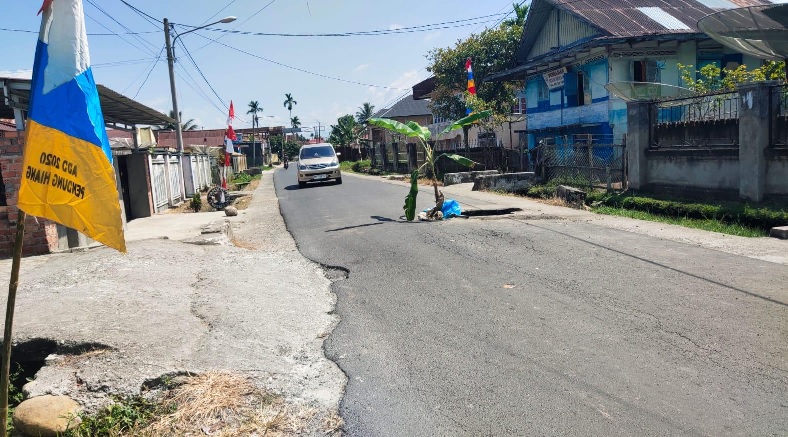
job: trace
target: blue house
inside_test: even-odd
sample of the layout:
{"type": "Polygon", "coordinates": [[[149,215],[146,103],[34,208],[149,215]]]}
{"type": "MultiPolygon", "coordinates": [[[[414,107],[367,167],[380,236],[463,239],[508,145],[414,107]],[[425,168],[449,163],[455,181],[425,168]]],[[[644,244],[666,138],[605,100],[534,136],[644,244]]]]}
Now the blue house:
{"type": "Polygon", "coordinates": [[[520,134],[525,135],[530,149],[541,140],[565,143],[592,141],[601,144],[622,142],[627,131],[626,103],[611,95],[605,87],[607,83],[628,82],[648,82],[682,86],[679,64],[689,65],[696,71],[708,64],[731,69],[743,64],[751,68],[761,66],[761,61],[722,46],[698,30],[697,21],[707,15],[720,10],[771,3],[758,0],[589,0],[534,0],[529,9],[518,53],[518,65],[483,80],[525,80],[525,86],[521,93],[526,99],[526,130],[520,134]]]}

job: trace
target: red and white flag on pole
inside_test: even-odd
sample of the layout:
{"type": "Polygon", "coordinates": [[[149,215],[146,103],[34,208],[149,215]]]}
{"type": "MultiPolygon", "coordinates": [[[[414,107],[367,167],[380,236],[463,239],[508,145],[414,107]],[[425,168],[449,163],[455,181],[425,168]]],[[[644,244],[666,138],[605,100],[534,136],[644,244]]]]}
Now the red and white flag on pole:
{"type": "Polygon", "coordinates": [[[222,175],[222,186],[225,190],[227,188],[226,175],[226,170],[231,164],[231,156],[234,152],[233,141],[237,139],[237,137],[233,130],[232,123],[235,116],[233,103],[231,100],[229,108],[229,112],[227,122],[227,126],[225,138],[225,163],[222,175]]]}

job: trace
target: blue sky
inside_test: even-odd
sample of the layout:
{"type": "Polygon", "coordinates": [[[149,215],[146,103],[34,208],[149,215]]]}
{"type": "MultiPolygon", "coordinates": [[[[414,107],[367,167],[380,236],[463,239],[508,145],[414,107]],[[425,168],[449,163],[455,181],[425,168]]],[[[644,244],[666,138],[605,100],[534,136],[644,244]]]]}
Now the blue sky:
{"type": "MultiPolygon", "coordinates": [[[[206,77],[225,104],[233,99],[236,112],[244,121],[236,120],[235,127],[250,127],[252,122],[245,114],[249,100],[257,100],[264,109],[261,125],[289,125],[287,111],[283,106],[284,94],[290,92],[298,103],[292,112],[302,120],[304,127],[333,124],[340,115],[354,112],[364,102],[369,101],[379,109],[407,91],[414,84],[427,77],[425,56],[431,48],[451,46],[458,40],[497,22],[501,16],[445,25],[457,27],[387,35],[340,37],[302,37],[258,36],[199,31],[190,33],[181,39],[206,77]],[[312,75],[257,58],[252,55],[320,74],[380,87],[353,84],[312,75]],[[210,41],[202,36],[214,39],[248,53],[243,53],[210,41]]],[[[471,1],[467,0],[402,0],[395,2],[360,0],[264,0],[126,0],[142,11],[159,19],[166,17],[172,22],[198,26],[231,15],[238,17],[236,22],[214,26],[222,29],[268,33],[335,33],[407,28],[510,12],[512,0],[471,1]]],[[[163,25],[150,23],[118,0],[84,0],[88,33],[127,33],[113,18],[139,35],[88,35],[95,81],[166,113],[171,107],[166,57],[154,62],[164,45],[163,25]]],[[[198,125],[208,128],[223,128],[227,112],[178,45],[176,73],[179,105],[185,119],[194,118],[198,125]]],[[[4,54],[0,61],[0,75],[31,70],[38,33],[0,31],[0,41],[4,54]]],[[[41,17],[36,16],[41,0],[4,1],[0,28],[38,31],[41,17]]],[[[182,32],[189,28],[176,27],[182,32]]]]}

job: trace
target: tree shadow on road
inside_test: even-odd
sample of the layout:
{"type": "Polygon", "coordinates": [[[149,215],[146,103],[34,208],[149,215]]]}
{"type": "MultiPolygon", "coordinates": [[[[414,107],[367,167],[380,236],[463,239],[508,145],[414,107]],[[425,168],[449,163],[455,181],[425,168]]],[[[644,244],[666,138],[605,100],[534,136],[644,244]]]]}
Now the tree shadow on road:
{"type": "Polygon", "coordinates": [[[378,216],[374,215],[369,217],[377,221],[376,222],[360,224],[333,229],[327,230],[324,232],[335,232],[352,229],[373,226],[382,225],[388,223],[409,223],[404,220],[404,216],[397,220],[386,217],[378,216]]]}

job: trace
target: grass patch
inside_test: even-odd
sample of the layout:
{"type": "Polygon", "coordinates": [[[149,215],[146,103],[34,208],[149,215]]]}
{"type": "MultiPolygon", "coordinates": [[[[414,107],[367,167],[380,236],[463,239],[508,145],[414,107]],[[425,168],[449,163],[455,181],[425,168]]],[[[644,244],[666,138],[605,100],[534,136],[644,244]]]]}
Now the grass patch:
{"type": "Polygon", "coordinates": [[[704,203],[674,199],[637,196],[630,194],[614,194],[610,195],[593,193],[587,199],[588,203],[596,207],[603,206],[639,211],[672,218],[682,218],[717,221],[721,223],[741,226],[761,230],[766,232],[773,227],[788,224],[788,210],[779,206],[753,206],[745,204],[724,202],[720,203],[704,203]]]}
{"type": "Polygon", "coordinates": [[[359,173],[369,173],[371,166],[371,160],[362,160],[360,161],[345,161],[340,163],[340,167],[342,171],[345,171],[359,173]]]}
{"type": "Polygon", "coordinates": [[[208,372],[201,375],[189,377],[172,387],[154,402],[139,398],[121,400],[93,415],[83,415],[81,425],[67,433],[65,437],[129,437],[133,436],[148,437],[212,435],[221,437],[258,435],[273,437],[303,435],[339,435],[343,420],[336,414],[320,415],[317,410],[296,404],[288,403],[282,398],[259,389],[247,377],[221,372],[208,372]]]}
{"type": "Polygon", "coordinates": [[[767,231],[738,224],[728,223],[713,219],[700,219],[684,217],[670,217],[643,211],[626,209],[619,207],[600,206],[593,209],[594,212],[602,214],[631,218],[648,221],[679,225],[684,227],[698,229],[732,235],[748,237],[762,237],[768,235],[767,231]]]}

